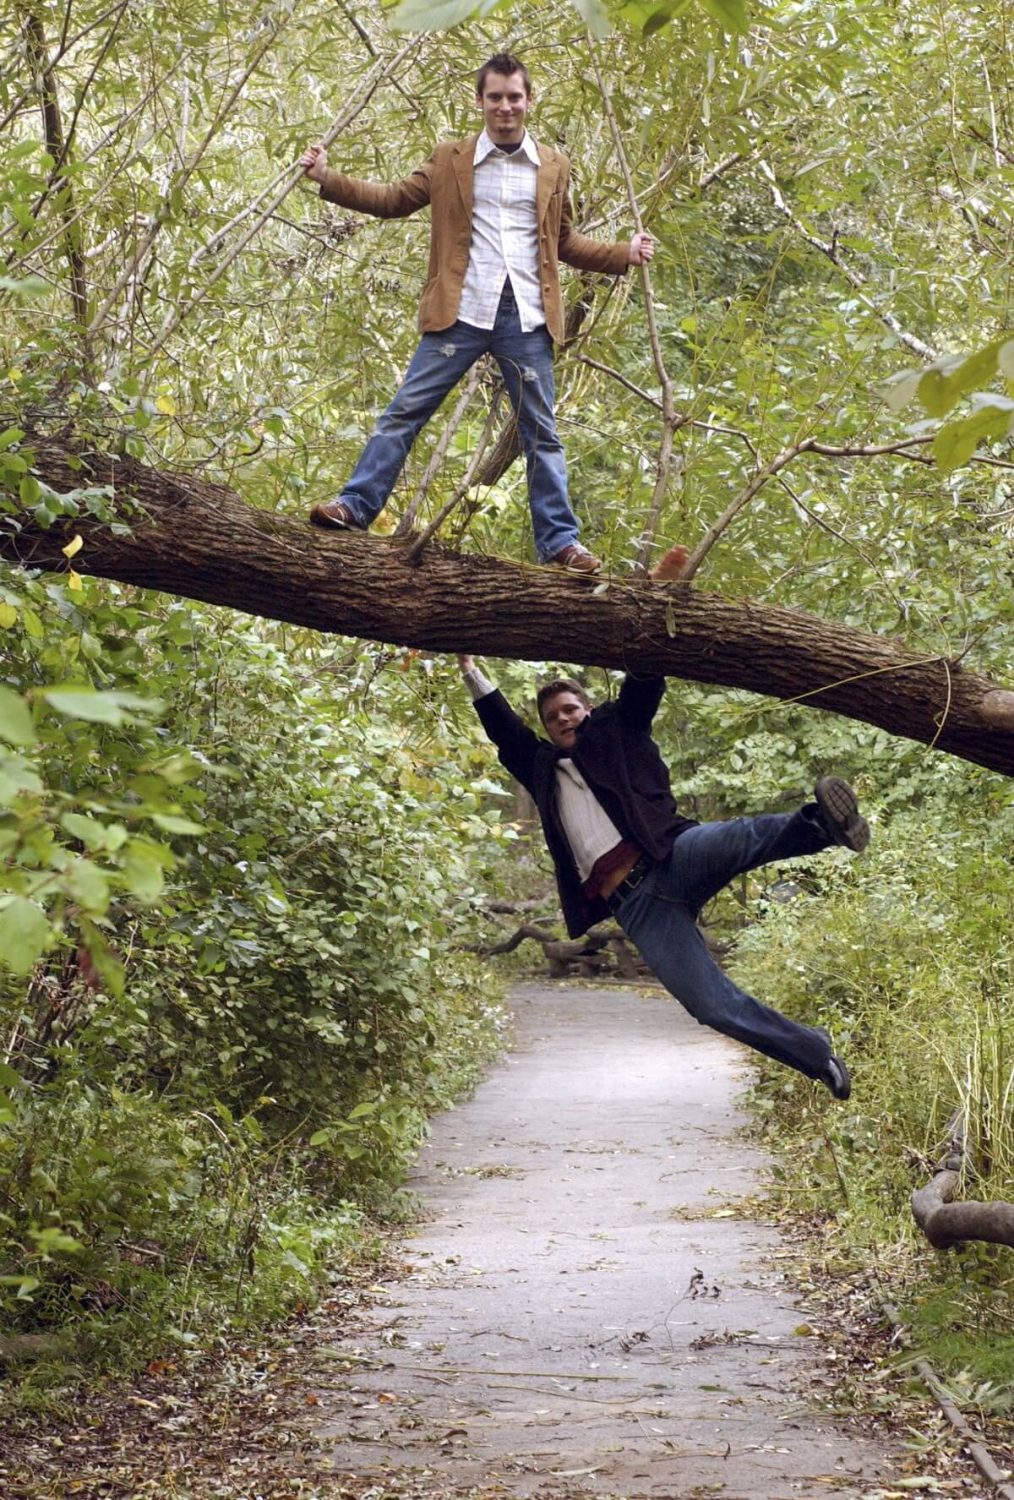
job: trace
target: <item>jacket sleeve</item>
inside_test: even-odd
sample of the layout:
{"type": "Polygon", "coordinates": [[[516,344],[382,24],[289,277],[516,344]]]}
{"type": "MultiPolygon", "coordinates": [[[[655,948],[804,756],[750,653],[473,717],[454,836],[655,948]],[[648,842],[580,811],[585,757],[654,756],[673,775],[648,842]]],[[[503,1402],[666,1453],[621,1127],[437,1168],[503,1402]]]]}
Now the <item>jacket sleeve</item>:
{"type": "Polygon", "coordinates": [[[341,206],[381,218],[405,217],[430,204],[434,156],[401,181],[387,184],[358,179],[329,168],[320,188],[321,198],[341,206]]]}
{"type": "Polygon", "coordinates": [[[617,699],[617,714],[628,726],[636,730],[648,731],[660,704],[665,688],[665,678],[658,676],[638,678],[628,673],[624,678],[617,699]]]}
{"type": "Polygon", "coordinates": [[[580,233],[573,226],[573,213],[569,190],[569,163],[564,177],[560,227],[557,248],[558,258],[569,265],[585,271],[623,274],[629,269],[628,244],[619,242],[613,243],[603,243],[580,233]]]}
{"type": "Polygon", "coordinates": [[[498,689],[475,701],[475,706],[485,732],[497,748],[500,761],[515,778],[531,792],[533,788],[535,759],[540,742],[539,738],[513,710],[498,689]]]}

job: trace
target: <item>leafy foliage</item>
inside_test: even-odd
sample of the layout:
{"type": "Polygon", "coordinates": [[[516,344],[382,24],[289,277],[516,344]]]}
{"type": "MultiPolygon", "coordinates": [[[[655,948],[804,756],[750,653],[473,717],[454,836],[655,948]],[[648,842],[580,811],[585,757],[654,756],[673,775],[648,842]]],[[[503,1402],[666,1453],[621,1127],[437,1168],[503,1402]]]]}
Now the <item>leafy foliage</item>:
{"type": "MultiPolygon", "coordinates": [[[[5,731],[34,756],[20,780],[11,775],[4,875],[15,893],[0,915],[7,968],[0,985],[5,1060],[0,1067],[0,1289],[9,1328],[73,1328],[96,1358],[121,1358],[125,1340],[147,1353],[165,1337],[191,1341],[225,1322],[262,1317],[311,1294],[320,1279],[370,1244],[363,1213],[386,1202],[434,1107],[451,1101],[496,1044],[499,1022],[472,961],[458,951],[473,894],[469,849],[498,835],[438,743],[415,747],[357,708],[376,663],[368,654],[335,670],[326,648],[290,641],[287,650],[239,621],[223,636],[200,611],[88,586],[72,609],[59,585],[12,578],[21,590],[14,645],[20,681],[58,660],[103,667],[103,711],[79,689],[39,693],[36,714],[13,693],[5,731]],[[157,668],[162,703],[133,691],[157,668]]],[[[410,683],[399,673],[393,687],[372,686],[377,701],[396,703],[410,683]]]]}
{"type": "Polygon", "coordinates": [[[1014,341],[1004,337],[968,355],[956,355],[937,360],[924,369],[901,372],[888,387],[887,400],[892,409],[900,411],[914,396],[932,418],[943,418],[964,398],[968,398],[970,409],[967,413],[940,426],[933,437],[933,454],[942,471],[949,472],[964,465],[982,444],[1008,439],[1014,428],[1014,341]],[[1005,377],[1006,395],[980,389],[998,375],[1005,377]]]}
{"type": "Polygon", "coordinates": [[[970,1245],[945,1260],[929,1248],[914,1223],[908,1200],[945,1154],[956,1111],[967,1121],[969,1166],[964,1196],[984,1200],[1014,1200],[1013,1039],[1008,1004],[1014,960],[1009,862],[1012,796],[992,780],[956,766],[922,764],[876,790],[874,774],[865,783],[876,809],[874,842],[867,856],[823,878],[816,893],[808,883],[793,902],[772,905],[761,928],[746,933],[737,947],[736,978],[801,1018],[828,1026],[854,1068],[853,1100],[828,1118],[822,1100],[811,1103],[806,1085],[766,1068],[762,1100],[779,1147],[784,1193],[795,1209],[817,1206],[834,1216],[840,1258],[869,1257],[892,1269],[896,1296],[937,1358],[952,1370],[979,1371],[979,1380],[1012,1377],[1010,1340],[1001,1349],[995,1339],[994,1310],[1010,1302],[1010,1274],[989,1247],[970,1245]],[[991,1330],[981,1345],[972,1329],[991,1330]]]}

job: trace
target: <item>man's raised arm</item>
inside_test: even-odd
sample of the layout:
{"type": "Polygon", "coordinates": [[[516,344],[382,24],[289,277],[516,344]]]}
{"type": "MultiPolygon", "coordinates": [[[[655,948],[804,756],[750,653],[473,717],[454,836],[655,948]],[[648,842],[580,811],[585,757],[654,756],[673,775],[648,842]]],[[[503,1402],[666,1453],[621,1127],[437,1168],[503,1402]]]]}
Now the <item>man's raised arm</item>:
{"type": "Polygon", "coordinates": [[[459,654],[457,658],[464,680],[470,692],[483,727],[487,735],[497,748],[500,761],[515,779],[531,790],[536,755],[540,742],[539,738],[515,712],[501,693],[476,665],[474,657],[468,654],[459,654]]]}
{"type": "Polygon", "coordinates": [[[320,186],[322,197],[327,201],[381,218],[406,217],[429,203],[431,195],[431,159],[408,177],[393,183],[380,183],[352,177],[328,167],[326,147],[320,141],[307,147],[298,160],[306,176],[320,186]]]}
{"type": "MultiPolygon", "coordinates": [[[[659,676],[637,677],[628,673],[625,677],[618,696],[617,705],[620,713],[629,724],[644,731],[649,730],[660,703],[665,687],[665,679],[659,676]]],[[[689,557],[689,550],[679,543],[668,549],[649,570],[648,577],[652,583],[665,583],[678,581],[689,557]]]]}

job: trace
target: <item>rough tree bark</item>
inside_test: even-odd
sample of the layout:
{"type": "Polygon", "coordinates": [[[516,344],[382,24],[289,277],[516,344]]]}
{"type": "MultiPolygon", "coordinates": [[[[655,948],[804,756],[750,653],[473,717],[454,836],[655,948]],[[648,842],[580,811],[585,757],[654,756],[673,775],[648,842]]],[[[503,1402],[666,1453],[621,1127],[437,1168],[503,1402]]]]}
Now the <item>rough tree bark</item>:
{"type": "Polygon", "coordinates": [[[431,544],[414,565],[407,560],[411,541],[316,531],[305,520],[256,510],[230,489],[192,476],[162,472],[131,459],[92,455],[80,469],[81,456],[53,439],[35,439],[36,473],[61,493],[88,483],[107,485],[141,507],[125,536],[86,516],[44,532],[26,523],[20,531],[0,532],[0,556],[42,569],[66,569],[62,548],[75,531],[85,540],[73,563],[79,571],[331,632],[441,652],[467,651],[492,657],[540,661],[548,659],[668,675],[744,689],[840,713],[1009,775],[1014,774],[1014,691],[945,657],[915,652],[895,639],[873,636],[802,612],[730,600],[683,584],[655,585],[643,580],[587,579],[483,556],[463,556],[431,544]]]}

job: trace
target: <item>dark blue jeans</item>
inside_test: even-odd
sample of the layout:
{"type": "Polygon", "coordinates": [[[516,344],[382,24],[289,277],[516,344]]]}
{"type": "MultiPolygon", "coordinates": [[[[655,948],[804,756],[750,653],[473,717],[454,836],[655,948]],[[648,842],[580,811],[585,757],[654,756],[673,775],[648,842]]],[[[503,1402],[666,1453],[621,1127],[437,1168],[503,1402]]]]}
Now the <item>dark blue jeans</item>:
{"type": "Polygon", "coordinates": [[[552,339],[545,325],[523,333],[510,281],[506,281],[493,330],[484,330],[459,321],[443,332],[424,334],[397,394],[380,419],[340,497],[358,526],[367,528],[388,499],[416,436],[464,374],[483,354],[492,353],[499,366],[519,424],[519,433],[527,464],[528,492],[538,561],[548,561],[577,539],[579,527],[569,502],[565,459],[554,416],[555,390],[552,339]]]}
{"type": "Polygon", "coordinates": [[[833,843],[820,822],[816,806],[811,804],[793,815],[771,814],[700,825],[687,830],[676,839],[668,861],[658,864],[622,902],[616,913],[617,920],[660,981],[697,1021],[813,1078],[822,1078],[832,1053],[826,1032],[792,1021],[739,989],[721,970],[709,952],[695,921],[702,906],[737,875],[766,863],[819,852],[833,843]]]}

